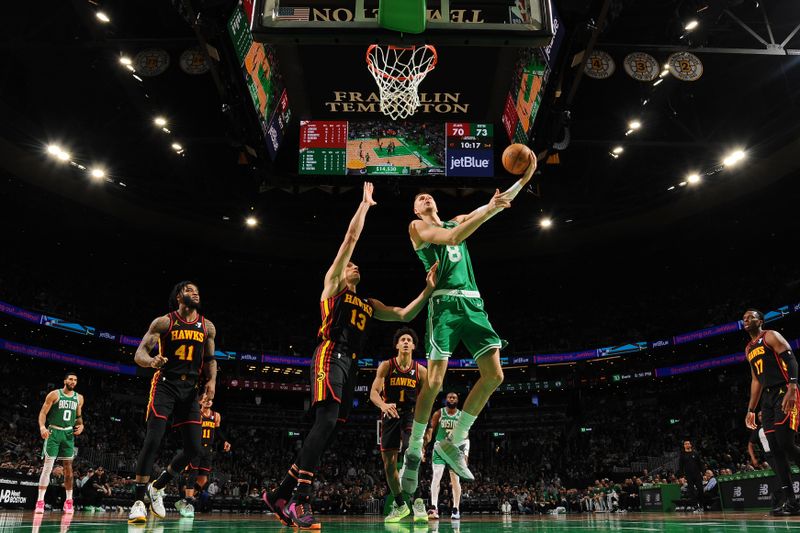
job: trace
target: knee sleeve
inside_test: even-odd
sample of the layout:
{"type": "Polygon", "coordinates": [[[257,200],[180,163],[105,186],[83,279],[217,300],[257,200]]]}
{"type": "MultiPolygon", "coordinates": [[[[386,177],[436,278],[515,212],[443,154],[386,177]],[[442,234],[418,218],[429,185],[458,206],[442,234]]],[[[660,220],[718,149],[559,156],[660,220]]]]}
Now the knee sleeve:
{"type": "Polygon", "coordinates": [[[322,455],[330,442],[337,425],[337,421],[340,405],[333,401],[327,401],[317,404],[315,410],[315,419],[311,429],[305,439],[301,450],[299,454],[299,459],[297,463],[299,469],[310,472],[316,472],[322,455]]]}
{"type": "Polygon", "coordinates": [[[181,426],[181,431],[183,443],[183,447],[173,459],[170,464],[170,468],[174,474],[180,474],[184,470],[191,460],[199,454],[202,450],[201,435],[201,428],[200,424],[185,424],[181,426]]]}
{"type": "Polygon", "coordinates": [[[50,480],[50,476],[54,467],[56,459],[55,457],[45,457],[43,466],[39,481],[39,487],[48,487],[50,480]]]}
{"type": "Polygon", "coordinates": [[[135,474],[138,476],[151,476],[154,462],[166,429],[166,421],[154,416],[149,416],[147,424],[147,429],[145,438],[135,466],[135,474]]]}

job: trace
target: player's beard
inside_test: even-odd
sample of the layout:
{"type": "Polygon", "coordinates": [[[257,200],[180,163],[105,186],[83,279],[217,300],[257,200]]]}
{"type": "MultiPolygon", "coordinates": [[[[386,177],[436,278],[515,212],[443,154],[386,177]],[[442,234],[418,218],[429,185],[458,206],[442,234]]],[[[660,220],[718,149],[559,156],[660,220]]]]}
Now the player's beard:
{"type": "Polygon", "coordinates": [[[456,409],[458,404],[456,403],[458,402],[447,402],[447,407],[450,409],[456,409]]]}
{"type": "Polygon", "coordinates": [[[189,296],[183,295],[182,300],[183,305],[190,309],[193,309],[199,311],[201,307],[200,302],[196,302],[189,296]]]}
{"type": "Polygon", "coordinates": [[[75,387],[74,385],[69,384],[65,383],[65,388],[69,391],[73,391],[75,387]]]}

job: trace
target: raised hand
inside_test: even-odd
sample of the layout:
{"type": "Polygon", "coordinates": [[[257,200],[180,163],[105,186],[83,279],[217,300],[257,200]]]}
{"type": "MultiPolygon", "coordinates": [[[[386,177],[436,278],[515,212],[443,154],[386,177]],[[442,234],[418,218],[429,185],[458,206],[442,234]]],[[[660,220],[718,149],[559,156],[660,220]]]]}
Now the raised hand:
{"type": "Polygon", "coordinates": [[[427,288],[431,289],[431,290],[435,288],[437,281],[437,274],[439,263],[437,260],[432,267],[431,267],[427,273],[426,280],[426,284],[427,288]]]}
{"type": "Polygon", "coordinates": [[[511,207],[511,201],[504,196],[504,195],[500,193],[499,189],[496,189],[495,193],[492,198],[488,204],[489,210],[500,209],[505,209],[511,207]]]}
{"type": "Polygon", "coordinates": [[[373,199],[373,195],[374,185],[370,182],[364,182],[363,188],[363,192],[362,203],[366,203],[369,206],[373,206],[377,203],[373,199]]]}

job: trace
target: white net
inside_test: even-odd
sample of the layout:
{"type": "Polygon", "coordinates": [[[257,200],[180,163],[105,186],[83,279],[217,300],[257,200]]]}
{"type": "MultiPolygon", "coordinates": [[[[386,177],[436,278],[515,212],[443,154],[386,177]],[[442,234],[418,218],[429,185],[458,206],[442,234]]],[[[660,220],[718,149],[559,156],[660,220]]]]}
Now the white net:
{"type": "Polygon", "coordinates": [[[430,45],[415,47],[404,47],[371,45],[367,51],[367,61],[368,69],[379,87],[380,111],[393,119],[402,119],[414,114],[420,104],[418,88],[428,73],[435,68],[437,60],[437,53],[435,48],[430,45]]]}

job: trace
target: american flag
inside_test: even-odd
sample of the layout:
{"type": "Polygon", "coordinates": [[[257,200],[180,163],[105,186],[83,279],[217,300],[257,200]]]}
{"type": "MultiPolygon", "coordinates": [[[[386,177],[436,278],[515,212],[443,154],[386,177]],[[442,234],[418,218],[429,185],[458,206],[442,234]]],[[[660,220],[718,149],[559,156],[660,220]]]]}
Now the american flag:
{"type": "Polygon", "coordinates": [[[276,20],[293,21],[309,21],[310,15],[310,8],[290,7],[279,7],[277,11],[276,20]]]}

